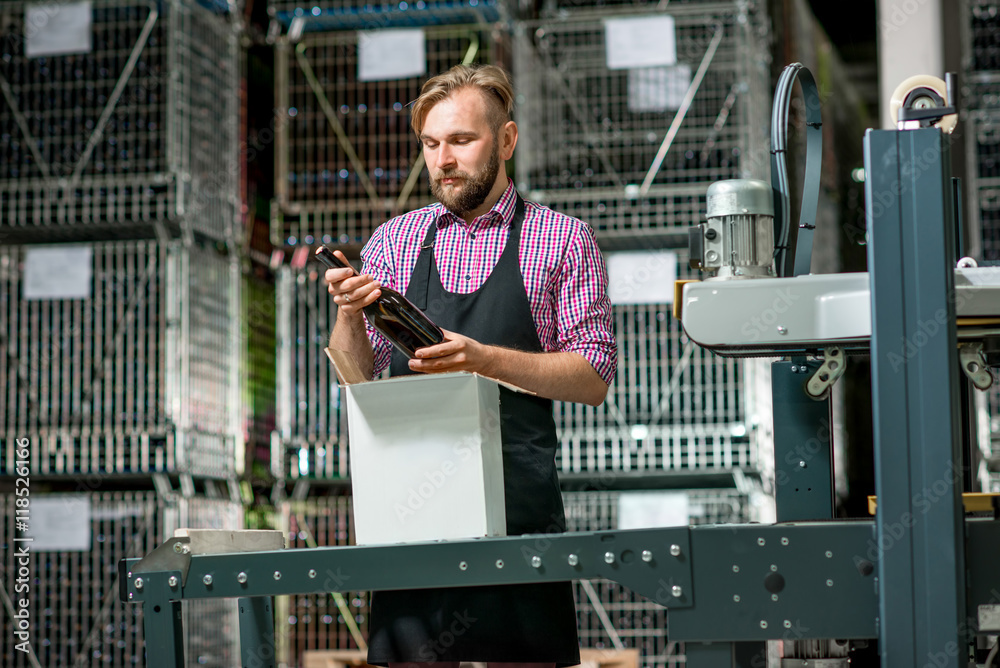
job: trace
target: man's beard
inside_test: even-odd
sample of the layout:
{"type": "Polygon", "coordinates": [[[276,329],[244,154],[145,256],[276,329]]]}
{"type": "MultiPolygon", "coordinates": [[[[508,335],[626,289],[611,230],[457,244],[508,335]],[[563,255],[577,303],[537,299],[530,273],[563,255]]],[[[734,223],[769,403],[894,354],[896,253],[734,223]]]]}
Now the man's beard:
{"type": "Polygon", "coordinates": [[[489,195],[496,181],[500,169],[499,150],[499,142],[495,141],[488,161],[483,169],[471,175],[462,171],[454,170],[439,173],[436,177],[431,179],[431,189],[434,196],[450,211],[461,217],[481,206],[489,195]],[[439,182],[444,178],[458,178],[462,180],[462,187],[459,191],[444,186],[439,182]]]}

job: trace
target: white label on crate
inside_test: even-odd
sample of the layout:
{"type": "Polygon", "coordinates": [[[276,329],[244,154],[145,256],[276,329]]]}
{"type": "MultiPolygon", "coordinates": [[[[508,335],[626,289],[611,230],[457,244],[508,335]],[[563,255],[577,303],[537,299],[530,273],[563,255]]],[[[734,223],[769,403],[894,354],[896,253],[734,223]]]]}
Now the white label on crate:
{"type": "Polygon", "coordinates": [[[607,253],[606,258],[609,277],[608,293],[612,304],[672,304],[674,295],[674,282],[677,278],[677,253],[665,251],[629,251],[607,253]]]}
{"type": "Polygon", "coordinates": [[[34,539],[30,545],[33,551],[89,551],[91,547],[91,508],[90,499],[86,494],[77,495],[32,496],[30,501],[29,530],[27,535],[34,539]]]}
{"type": "Polygon", "coordinates": [[[402,79],[426,74],[426,47],[423,29],[384,29],[375,31],[358,31],[358,80],[363,81],[378,81],[402,79]]]}
{"type": "Polygon", "coordinates": [[[684,526],[689,525],[689,498],[686,492],[621,492],[618,502],[618,529],[633,529],[684,526]]]}
{"type": "Polygon", "coordinates": [[[674,66],[630,69],[628,75],[628,109],[633,112],[661,112],[679,109],[691,82],[691,65],[679,64],[674,66]]]}
{"type": "Polygon", "coordinates": [[[676,65],[676,41],[674,20],[672,16],[656,15],[636,17],[605,19],[606,63],[609,70],[676,65]]]}
{"type": "Polygon", "coordinates": [[[32,6],[25,9],[25,57],[32,58],[46,56],[90,52],[92,48],[92,12],[91,1],[72,3],[58,3],[32,6]]]}
{"type": "Polygon", "coordinates": [[[23,299],[28,300],[65,299],[90,299],[92,292],[93,251],[91,246],[53,246],[29,248],[25,251],[23,285],[23,299]]]}

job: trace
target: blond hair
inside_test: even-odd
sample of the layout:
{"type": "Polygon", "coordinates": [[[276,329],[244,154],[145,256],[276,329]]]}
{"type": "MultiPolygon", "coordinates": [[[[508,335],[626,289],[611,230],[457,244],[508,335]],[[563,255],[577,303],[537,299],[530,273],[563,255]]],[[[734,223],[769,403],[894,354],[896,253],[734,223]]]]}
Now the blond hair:
{"type": "Polygon", "coordinates": [[[478,88],[483,94],[487,105],[487,120],[495,136],[501,127],[510,120],[513,107],[513,87],[509,74],[502,68],[495,65],[456,65],[446,72],[431,78],[422,85],[421,93],[412,106],[411,124],[415,132],[419,137],[428,112],[435,105],[448,97],[457,90],[468,87],[478,88]]]}

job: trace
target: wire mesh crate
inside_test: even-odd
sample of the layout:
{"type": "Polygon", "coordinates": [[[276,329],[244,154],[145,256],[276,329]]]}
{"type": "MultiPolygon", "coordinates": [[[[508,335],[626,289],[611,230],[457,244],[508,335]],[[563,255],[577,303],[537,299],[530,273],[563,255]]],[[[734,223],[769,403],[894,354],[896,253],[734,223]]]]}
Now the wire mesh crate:
{"type": "MultiPolygon", "coordinates": [[[[568,12],[597,14],[604,15],[628,10],[651,11],[661,11],[669,6],[671,9],[678,5],[707,5],[718,4],[718,0],[669,0],[665,3],[661,0],[544,0],[541,4],[541,13],[546,16],[558,16],[568,12]]],[[[751,1],[744,4],[755,4],[751,1]]]]}
{"type": "Polygon", "coordinates": [[[971,69],[975,71],[1000,71],[1000,44],[997,40],[997,35],[1000,31],[1000,4],[995,0],[970,0],[968,4],[969,9],[970,49],[969,57],[971,69]]]}
{"type": "Polygon", "coordinates": [[[342,410],[344,398],[335,371],[324,351],[336,319],[336,307],[318,271],[300,271],[284,265],[279,271],[277,283],[278,329],[279,342],[277,430],[273,456],[272,473],[279,479],[314,478],[341,478],[348,476],[348,462],[346,410],[342,410]]]}
{"type": "Polygon", "coordinates": [[[706,195],[708,183],[670,188],[668,192],[658,192],[642,197],[622,197],[620,192],[607,189],[590,189],[578,191],[534,193],[544,200],[545,204],[557,211],[578,218],[592,225],[602,250],[647,248],[652,249],[687,244],[687,228],[704,222],[707,202],[706,195]]]}
{"type": "MultiPolygon", "coordinates": [[[[29,603],[34,657],[15,649],[14,628],[7,610],[0,618],[3,636],[0,642],[0,665],[11,668],[28,668],[32,666],[107,666],[111,668],[129,668],[145,664],[141,607],[120,603],[117,566],[120,559],[145,556],[180,527],[227,529],[242,529],[242,506],[223,499],[163,497],[151,492],[88,492],[69,495],[32,495],[34,519],[40,519],[42,502],[58,504],[70,498],[75,513],[83,501],[89,509],[89,548],[76,550],[63,549],[43,550],[31,546],[28,569],[29,603]]],[[[229,668],[239,661],[237,612],[234,600],[183,601],[186,655],[190,664],[229,668]]],[[[13,593],[19,566],[15,553],[15,495],[0,495],[0,536],[5,550],[0,570],[8,592],[13,593]]]]}
{"type": "MultiPolygon", "coordinates": [[[[677,56],[675,66],[609,69],[606,31],[612,19],[642,17],[634,12],[602,16],[568,11],[557,18],[519,24],[514,30],[514,75],[519,91],[517,112],[521,137],[517,151],[516,183],[531,198],[564,210],[567,202],[601,201],[598,219],[607,220],[611,229],[686,226],[690,218],[690,197],[697,199],[708,184],[719,179],[767,176],[769,167],[767,149],[769,58],[761,13],[741,3],[671,3],[664,15],[673,19],[677,56]]],[[[600,220],[591,224],[600,231],[600,220]]]]}
{"type": "MultiPolygon", "coordinates": [[[[666,609],[614,582],[606,580],[592,580],[589,589],[581,582],[574,583],[577,604],[578,630],[581,646],[605,649],[613,648],[611,632],[601,619],[598,608],[603,610],[624,647],[640,649],[643,668],[672,668],[684,664],[684,645],[668,641],[668,622],[666,609]]],[[[677,491],[687,495],[689,523],[693,525],[743,523],[758,519],[755,495],[760,492],[751,488],[746,490],[726,489],[677,491]]],[[[622,493],[614,491],[564,493],[568,531],[599,531],[619,528],[619,503],[622,493]]]]}
{"type": "MultiPolygon", "coordinates": [[[[311,650],[336,649],[356,649],[360,646],[345,619],[345,615],[352,620],[359,637],[366,643],[368,634],[369,592],[344,592],[341,606],[332,594],[316,594],[281,597],[276,605],[278,622],[287,620],[287,625],[279,623],[276,630],[278,660],[288,665],[299,665],[304,652],[311,650]]],[[[290,549],[354,544],[354,525],[351,496],[329,496],[282,502],[280,509],[280,520],[287,536],[287,544],[290,549]]],[[[337,578],[338,572],[320,574],[324,578],[337,578]]]]}
{"type": "Polygon", "coordinates": [[[502,3],[498,0],[419,0],[413,3],[359,1],[355,0],[327,0],[308,2],[297,0],[269,0],[268,5],[269,14],[292,33],[303,31],[372,30],[387,28],[493,22],[498,20],[503,12],[502,3]]]}
{"type": "Polygon", "coordinates": [[[969,134],[969,144],[974,154],[969,158],[974,161],[977,170],[969,175],[980,181],[991,180],[995,185],[1000,185],[1000,107],[989,110],[975,111],[967,114],[966,121],[966,130],[969,134]]]}
{"type": "MultiPolygon", "coordinates": [[[[276,149],[277,157],[276,196],[278,206],[273,219],[272,238],[280,244],[311,234],[318,239],[325,235],[354,242],[366,240],[376,225],[397,214],[430,202],[428,178],[410,124],[409,104],[417,98],[426,75],[385,81],[360,81],[358,74],[358,43],[364,32],[307,33],[298,44],[280,43],[276,55],[277,106],[286,113],[278,124],[276,149]]],[[[464,62],[501,63],[504,39],[498,28],[473,24],[423,27],[427,77],[464,62]]]]}
{"type": "Polygon", "coordinates": [[[983,187],[978,189],[976,200],[970,203],[969,211],[975,216],[974,220],[980,230],[982,242],[982,256],[985,261],[1000,261],[1000,184],[996,187],[983,187]]]}
{"type": "Polygon", "coordinates": [[[4,102],[0,116],[0,229],[31,235],[86,234],[169,220],[214,238],[225,239],[234,233],[238,178],[240,49],[236,27],[194,0],[95,0],[92,6],[89,52],[30,57],[25,21],[32,2],[5,2],[0,5],[0,72],[4,102]]]}
{"type": "MultiPolygon", "coordinates": [[[[577,403],[555,402],[554,414],[561,441],[556,461],[563,472],[660,472],[669,470],[718,471],[737,469],[760,470],[762,464],[752,433],[758,421],[757,412],[751,406],[744,376],[745,360],[718,357],[688,339],[679,321],[673,317],[671,304],[613,305],[614,325],[619,348],[617,372],[604,403],[597,407],[577,403]]],[[[678,251],[678,278],[699,278],[688,266],[686,251],[678,251]]]]}
{"type": "MultiPolygon", "coordinates": [[[[233,444],[239,436],[239,264],[213,249],[176,241],[124,241],[76,245],[8,246],[0,249],[0,330],[5,361],[0,367],[1,406],[6,431],[39,436],[33,443],[32,461],[37,472],[55,473],[180,471],[205,475],[229,475],[242,469],[233,444]],[[51,290],[37,272],[71,271],[80,278],[76,294],[51,290]],[[73,258],[54,268],[47,263],[73,258]]],[[[0,472],[11,471],[13,454],[5,449],[0,472]]]]}

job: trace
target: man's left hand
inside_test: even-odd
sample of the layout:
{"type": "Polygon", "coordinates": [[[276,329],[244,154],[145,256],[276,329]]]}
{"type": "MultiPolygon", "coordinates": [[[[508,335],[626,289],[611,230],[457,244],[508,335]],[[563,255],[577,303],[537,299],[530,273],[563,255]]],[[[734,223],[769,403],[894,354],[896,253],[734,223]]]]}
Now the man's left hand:
{"type": "Polygon", "coordinates": [[[444,329],[445,339],[442,343],[418,349],[414,359],[409,360],[409,368],[415,372],[428,373],[441,373],[459,371],[467,371],[488,375],[494,358],[491,346],[484,345],[470,338],[444,329]]]}

